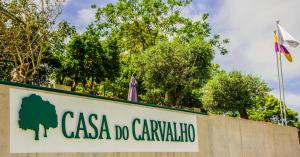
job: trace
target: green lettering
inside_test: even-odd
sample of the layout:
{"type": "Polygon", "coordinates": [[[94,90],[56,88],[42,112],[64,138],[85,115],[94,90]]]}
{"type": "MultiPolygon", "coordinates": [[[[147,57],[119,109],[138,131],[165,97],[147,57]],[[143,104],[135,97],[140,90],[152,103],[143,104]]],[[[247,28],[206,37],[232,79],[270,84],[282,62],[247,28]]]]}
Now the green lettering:
{"type": "Polygon", "coordinates": [[[187,124],[185,123],[180,123],[181,134],[180,139],[181,142],[187,142],[188,140],[187,128],[187,124]],[[184,129],[183,127],[184,125],[184,129]]]}
{"type": "Polygon", "coordinates": [[[171,124],[169,121],[167,124],[167,136],[166,141],[170,141],[169,140],[169,136],[171,139],[170,140],[173,141],[174,141],[173,136],[172,132],[173,133],[172,129],[171,124]]]}
{"type": "Polygon", "coordinates": [[[89,123],[91,127],[92,127],[94,131],[94,135],[90,133],[89,134],[89,138],[92,139],[96,139],[98,136],[98,129],[94,123],[93,122],[93,116],[96,121],[98,118],[99,117],[95,114],[91,114],[89,117],[89,123]]]}
{"type": "Polygon", "coordinates": [[[106,115],[103,115],[102,120],[101,127],[100,128],[100,132],[99,139],[103,139],[103,133],[105,132],[107,136],[106,135],[106,139],[111,139],[109,130],[107,120],[106,115]]]}
{"type": "Polygon", "coordinates": [[[150,120],[151,126],[152,140],[153,141],[160,141],[159,137],[157,132],[158,130],[157,122],[154,120],[150,120]]]}
{"type": "Polygon", "coordinates": [[[123,132],[122,134],[122,128],[120,126],[116,125],[115,126],[115,138],[116,140],[120,140],[122,137],[123,132]]]}
{"type": "Polygon", "coordinates": [[[67,134],[66,127],[66,119],[67,115],[70,115],[71,118],[73,118],[73,112],[69,111],[67,111],[63,114],[62,119],[62,130],[64,137],[69,138],[74,138],[74,132],[70,132],[72,133],[69,135],[67,134]]]}
{"type": "Polygon", "coordinates": [[[195,129],[193,125],[191,123],[188,127],[189,133],[189,138],[190,142],[194,142],[195,140],[195,129]],[[191,130],[193,132],[191,137],[191,130]]]}
{"type": "Polygon", "coordinates": [[[147,123],[147,121],[148,120],[144,119],[143,127],[142,136],[142,140],[145,140],[145,134],[147,137],[147,141],[150,141],[151,140],[149,131],[147,123]]]}
{"type": "Polygon", "coordinates": [[[163,141],[165,141],[165,131],[166,127],[165,129],[166,125],[166,123],[167,122],[163,121],[163,127],[162,129],[161,122],[162,121],[157,121],[159,128],[162,142],[163,141]]]}
{"type": "Polygon", "coordinates": [[[78,122],[77,129],[76,133],[75,138],[80,138],[80,131],[83,131],[84,133],[84,138],[88,138],[88,135],[86,126],[84,116],[82,112],[80,112],[79,118],[78,122]]]}
{"type": "Polygon", "coordinates": [[[181,140],[178,138],[181,138],[177,136],[177,123],[175,122],[173,122],[174,132],[174,141],[178,142],[181,140]]]}
{"type": "Polygon", "coordinates": [[[128,140],[129,136],[129,130],[127,126],[124,126],[122,130],[124,131],[122,131],[123,133],[123,138],[124,140],[128,140]]]}
{"type": "Polygon", "coordinates": [[[141,140],[141,135],[137,136],[136,133],[136,123],[140,124],[140,119],[139,118],[135,118],[132,123],[132,131],[134,139],[138,141],[141,140]]]}

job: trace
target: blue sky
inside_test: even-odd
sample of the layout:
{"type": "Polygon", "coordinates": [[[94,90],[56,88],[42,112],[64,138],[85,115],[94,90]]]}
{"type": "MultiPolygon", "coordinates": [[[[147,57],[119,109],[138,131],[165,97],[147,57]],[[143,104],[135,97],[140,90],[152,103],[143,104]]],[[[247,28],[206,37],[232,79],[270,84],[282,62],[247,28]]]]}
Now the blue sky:
{"type": "MultiPolygon", "coordinates": [[[[273,31],[275,28],[275,22],[278,18],[281,22],[281,25],[293,35],[296,39],[300,40],[300,23],[299,18],[300,12],[299,8],[300,4],[300,0],[263,0],[251,0],[246,1],[236,0],[193,0],[193,2],[183,10],[183,15],[196,20],[201,18],[202,13],[207,12],[210,14],[209,21],[213,28],[213,32],[221,35],[230,39],[230,44],[226,45],[230,53],[224,56],[217,54],[213,62],[220,64],[222,68],[228,71],[239,70],[260,77],[267,82],[272,89],[273,94],[278,97],[278,90],[276,64],[275,55],[273,49],[273,31]]],[[[94,3],[98,6],[103,6],[108,3],[113,3],[117,0],[67,0],[64,5],[63,12],[59,19],[68,21],[77,28],[79,32],[83,32],[86,26],[94,20],[95,11],[89,7],[94,3]]],[[[295,110],[300,114],[300,47],[294,49],[290,49],[294,62],[290,63],[283,59],[283,66],[286,97],[287,106],[295,110]]]]}

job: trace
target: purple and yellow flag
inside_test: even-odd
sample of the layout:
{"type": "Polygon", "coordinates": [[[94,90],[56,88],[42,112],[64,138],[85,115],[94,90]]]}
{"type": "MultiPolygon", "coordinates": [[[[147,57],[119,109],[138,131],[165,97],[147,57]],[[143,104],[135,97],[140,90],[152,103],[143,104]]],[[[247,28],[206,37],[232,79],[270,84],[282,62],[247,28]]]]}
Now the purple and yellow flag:
{"type": "Polygon", "coordinates": [[[292,57],[288,50],[287,49],[284,45],[280,45],[281,54],[282,53],[283,53],[288,61],[291,62],[292,62],[292,57]]]}
{"type": "Polygon", "coordinates": [[[274,34],[274,40],[275,48],[275,52],[279,52],[278,41],[278,37],[275,31],[274,34]]]}
{"type": "Polygon", "coordinates": [[[284,53],[284,55],[289,62],[292,62],[292,57],[290,53],[287,48],[283,45],[278,43],[278,37],[276,32],[274,32],[274,42],[275,46],[274,49],[275,47],[275,52],[279,52],[280,51],[283,55],[284,53]]]}

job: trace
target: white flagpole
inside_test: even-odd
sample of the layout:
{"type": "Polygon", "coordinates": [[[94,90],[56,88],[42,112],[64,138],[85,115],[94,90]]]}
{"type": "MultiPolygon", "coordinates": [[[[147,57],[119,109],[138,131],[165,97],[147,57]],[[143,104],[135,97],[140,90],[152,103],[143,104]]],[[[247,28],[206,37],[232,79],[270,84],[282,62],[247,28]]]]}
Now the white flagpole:
{"type": "MultiPolygon", "coordinates": [[[[281,82],[280,76],[279,63],[279,57],[278,53],[282,53],[280,51],[279,52],[275,52],[276,56],[277,69],[278,83],[279,90],[280,106],[280,121],[281,125],[285,124],[283,122],[283,112],[282,101],[281,82]]],[[[274,34],[276,35],[277,35],[277,37],[278,39],[278,33],[276,34],[276,31],[274,29],[274,34]]],[[[278,42],[277,44],[278,48],[279,48],[278,42]]]]}
{"type": "Polygon", "coordinates": [[[287,125],[287,121],[286,108],[286,104],[284,90],[284,83],[283,79],[282,64],[281,53],[279,54],[280,62],[280,67],[281,79],[282,91],[283,105],[284,120],[285,125],[287,125]]]}
{"type": "Polygon", "coordinates": [[[278,23],[279,25],[279,21],[280,20],[276,21],[277,25],[278,38],[279,50],[279,61],[280,75],[281,79],[280,80],[281,85],[281,89],[283,104],[282,102],[283,110],[283,115],[284,117],[283,116],[284,125],[287,125],[286,107],[285,99],[284,90],[283,72],[282,69],[281,49],[280,45],[282,41],[282,40],[279,35],[279,30],[278,23]]]}

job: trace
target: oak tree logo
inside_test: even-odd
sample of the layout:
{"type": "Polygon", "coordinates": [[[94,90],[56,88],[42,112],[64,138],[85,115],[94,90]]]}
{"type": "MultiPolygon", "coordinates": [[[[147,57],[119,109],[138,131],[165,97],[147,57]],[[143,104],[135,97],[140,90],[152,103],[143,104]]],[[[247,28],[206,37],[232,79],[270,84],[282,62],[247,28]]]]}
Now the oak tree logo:
{"type": "Polygon", "coordinates": [[[22,102],[21,107],[19,113],[19,119],[18,123],[20,128],[25,130],[29,129],[34,131],[35,133],[35,140],[39,140],[39,125],[42,125],[44,130],[44,137],[47,137],[47,130],[50,128],[56,128],[58,125],[57,116],[55,108],[55,106],[48,101],[44,101],[41,97],[35,94],[31,94],[30,96],[22,98],[22,102]]]}

